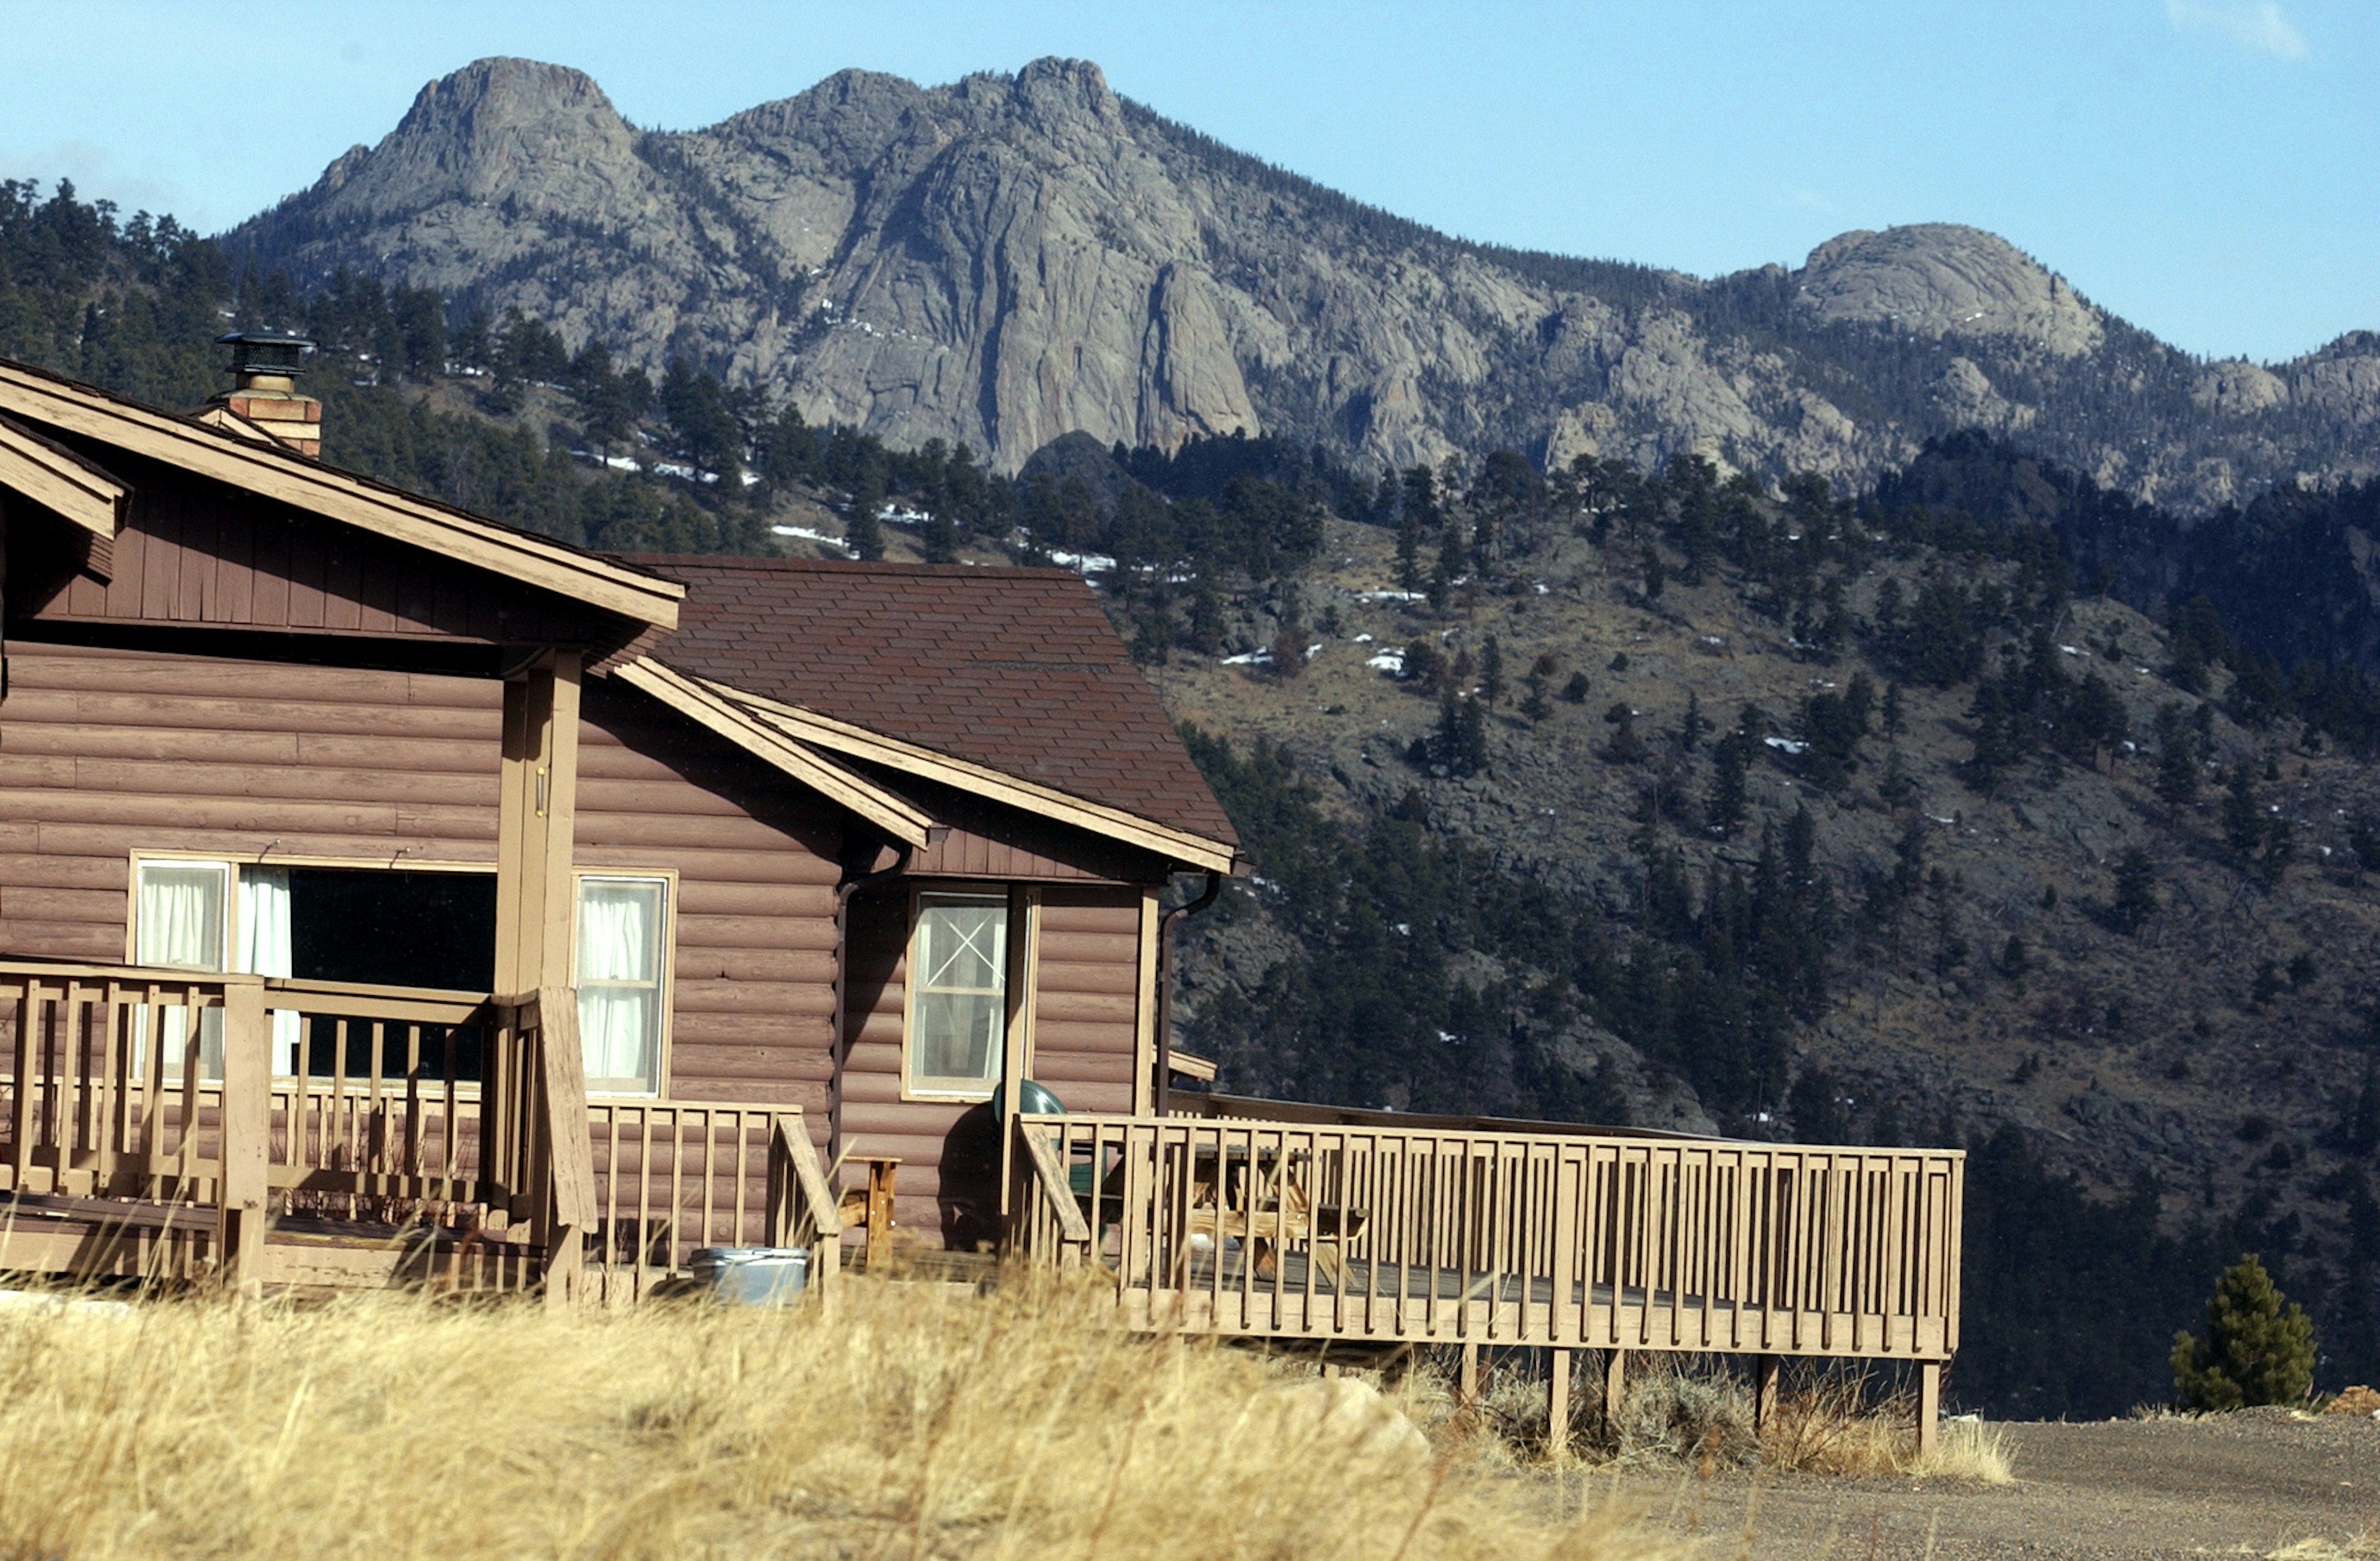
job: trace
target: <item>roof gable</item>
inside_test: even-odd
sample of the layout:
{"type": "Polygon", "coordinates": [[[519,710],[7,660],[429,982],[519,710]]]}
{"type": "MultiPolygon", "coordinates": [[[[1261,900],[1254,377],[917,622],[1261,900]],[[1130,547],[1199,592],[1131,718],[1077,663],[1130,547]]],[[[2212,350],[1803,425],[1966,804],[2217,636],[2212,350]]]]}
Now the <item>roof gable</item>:
{"type": "Polygon", "coordinates": [[[16,363],[0,359],[0,414],[42,434],[125,452],[527,585],[651,627],[667,629],[674,623],[683,587],[611,557],[592,553],[398,490],[272,445],[260,443],[16,363]]]}

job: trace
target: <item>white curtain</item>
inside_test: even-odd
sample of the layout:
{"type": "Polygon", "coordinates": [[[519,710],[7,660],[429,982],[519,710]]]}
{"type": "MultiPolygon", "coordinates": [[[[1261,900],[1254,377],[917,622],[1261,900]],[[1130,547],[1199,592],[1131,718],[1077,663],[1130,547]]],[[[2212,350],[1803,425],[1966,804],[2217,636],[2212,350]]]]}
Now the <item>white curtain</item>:
{"type": "MultiPolygon", "coordinates": [[[[293,974],[290,874],[285,867],[245,867],[240,872],[234,970],[269,977],[287,978],[293,974]]],[[[301,1019],[298,1011],[275,1010],[271,1018],[274,1074],[285,1077],[298,1073],[302,1068],[299,1047],[301,1019]]]]}
{"type": "Polygon", "coordinates": [[[660,938],[664,884],[661,879],[586,879],[579,883],[576,972],[585,1069],[589,1083],[652,1087],[660,1023],[660,938]]]}
{"type": "MultiPolygon", "coordinates": [[[[135,906],[135,963],[215,974],[224,970],[230,865],[222,863],[144,862],[140,865],[135,906]]],[[[167,1072],[178,1077],[189,1033],[188,1010],[176,1004],[156,1010],[167,1072]]],[[[222,1010],[207,1009],[200,1016],[201,1079],[221,1079],[223,1057],[222,1010]]],[[[136,1026],[136,1051],[145,1055],[148,1014],[143,1010],[136,1026]]]]}
{"type": "Polygon", "coordinates": [[[142,863],[140,877],[135,960],[138,964],[211,972],[223,970],[227,865],[210,863],[142,863]]]}
{"type": "Polygon", "coordinates": [[[910,1045],[911,1087],[931,1090],[975,1091],[999,1078],[1004,1047],[1007,914],[1005,902],[952,898],[924,899],[918,911],[910,1045]]]}

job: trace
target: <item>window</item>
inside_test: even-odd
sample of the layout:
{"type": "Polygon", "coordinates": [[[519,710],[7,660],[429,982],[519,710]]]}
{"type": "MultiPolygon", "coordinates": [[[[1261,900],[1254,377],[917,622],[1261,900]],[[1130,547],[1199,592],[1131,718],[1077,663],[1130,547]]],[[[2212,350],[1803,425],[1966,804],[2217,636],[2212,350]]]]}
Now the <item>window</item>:
{"type": "Polygon", "coordinates": [[[911,1094],[976,1099],[988,1098],[1001,1076],[1006,1025],[1008,911],[1005,897],[929,892],[919,895],[911,947],[906,1059],[907,1087],[911,1094]]]}
{"type": "Polygon", "coordinates": [[[233,870],[228,862],[143,861],[138,865],[134,962],[140,965],[219,974],[225,970],[231,921],[230,902],[233,870]]]}
{"type": "Polygon", "coordinates": [[[578,877],[575,972],[587,1082],[590,1089],[617,1093],[653,1093],[659,1091],[664,1014],[664,929],[670,883],[666,877],[583,875],[578,877]]]}
{"type": "MultiPolygon", "coordinates": [[[[140,964],[209,973],[228,972],[320,981],[488,991],[493,977],[495,878],[486,871],[421,870],[185,860],[158,857],[136,860],[131,958],[140,964]]],[[[320,1018],[309,1031],[296,1010],[273,1010],[270,1020],[274,1072],[331,1077],[338,1064],[336,1025],[320,1018]]],[[[469,1082],[479,1078],[479,1031],[465,1026],[435,1038],[439,1066],[469,1082]]],[[[220,1078],[223,1016],[211,1009],[200,1021],[204,1077],[220,1078]]],[[[371,1028],[353,1023],[347,1033],[346,1071],[359,1078],[371,1070],[371,1028]]],[[[402,1030],[384,1032],[382,1068],[404,1068],[402,1030]]]]}

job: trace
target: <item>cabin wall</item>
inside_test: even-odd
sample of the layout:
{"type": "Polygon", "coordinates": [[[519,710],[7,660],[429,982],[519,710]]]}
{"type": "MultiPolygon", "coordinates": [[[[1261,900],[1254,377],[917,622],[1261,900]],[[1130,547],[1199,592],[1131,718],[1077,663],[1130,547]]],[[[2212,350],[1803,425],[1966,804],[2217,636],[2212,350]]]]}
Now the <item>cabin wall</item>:
{"type": "MultiPolygon", "coordinates": [[[[135,852],[218,853],[229,858],[495,865],[503,686],[496,681],[18,642],[9,645],[10,685],[0,729],[0,951],[111,963],[127,959],[130,858],[135,852]]],[[[668,1093],[677,1098],[804,1105],[823,1142],[832,1054],[834,897],[842,829],[832,807],[628,690],[590,679],[583,696],[574,857],[580,868],[665,868],[676,873],[668,1093]]]]}
{"type": "Polygon", "coordinates": [[[1052,888],[1043,889],[1037,965],[1031,1077],[1050,1088],[1070,1111],[1125,1113],[1135,1109],[1141,1005],[1141,891],[1135,888],[1052,888]]]}
{"type": "MultiPolygon", "coordinates": [[[[836,1105],[836,1149],[845,1156],[899,1156],[897,1221],[930,1244],[966,1249],[998,1235],[1000,1138],[988,1106],[902,1099],[909,887],[899,883],[853,899],[849,925],[852,990],[845,1029],[847,1044],[836,1105]]],[[[1028,1075],[1050,1087],[1071,1111],[1128,1112],[1135,1108],[1144,1008],[1143,890],[1138,885],[1042,885],[1028,1075]]]]}
{"type": "Polygon", "coordinates": [[[131,853],[144,851],[346,859],[495,864],[502,689],[499,683],[431,674],[350,670],[38,644],[14,639],[8,647],[9,687],[0,726],[0,950],[32,956],[113,962],[126,960],[131,853]]]}
{"type": "Polygon", "coordinates": [[[821,1145],[828,1135],[835,960],[835,905],[843,828],[834,807],[631,690],[592,680],[582,701],[574,857],[580,869],[666,867],[678,873],[668,1089],[677,1098],[802,1106],[821,1145]]]}

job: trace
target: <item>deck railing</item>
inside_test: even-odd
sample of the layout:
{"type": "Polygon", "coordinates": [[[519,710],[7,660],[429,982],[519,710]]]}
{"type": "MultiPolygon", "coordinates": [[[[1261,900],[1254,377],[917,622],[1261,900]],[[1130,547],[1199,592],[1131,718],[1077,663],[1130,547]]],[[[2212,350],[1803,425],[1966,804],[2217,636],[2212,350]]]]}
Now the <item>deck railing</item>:
{"type": "MultiPolygon", "coordinates": [[[[0,970],[0,1192],[25,1197],[122,1204],[126,1221],[152,1224],[157,1206],[191,1210],[175,1228],[170,1268],[253,1266],[270,1219],[313,1216],[468,1233],[473,1241],[541,1253],[574,1187],[554,1175],[557,1144],[583,1126],[574,1065],[558,1090],[539,996],[506,1001],[481,995],[40,962],[6,962],[0,970]],[[275,1075],[274,1036],[285,1036],[282,1063],[298,1071],[275,1075]]],[[[519,1283],[535,1263],[497,1265],[519,1283]]]]}
{"type": "Polygon", "coordinates": [[[1954,1151],[1782,1146],[1706,1139],[1627,1137],[1357,1122],[1065,1115],[1020,1117],[1013,1244],[1028,1258],[1100,1265],[1113,1275],[1128,1325],[1300,1337],[1942,1360],[1958,1345],[1960,1220],[1964,1156],[1954,1151]]]}
{"type": "Polygon", "coordinates": [[[593,1221],[586,1246],[585,1273],[596,1297],[613,1303],[638,1301],[661,1285],[686,1275],[692,1253],[705,1247],[811,1244],[820,1286],[832,1282],[842,1229],[841,1218],[802,1112],[795,1108],[704,1102],[598,1099],[589,1104],[595,1190],[593,1221]]]}

